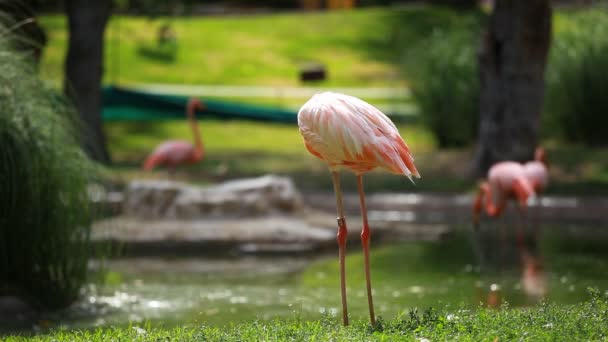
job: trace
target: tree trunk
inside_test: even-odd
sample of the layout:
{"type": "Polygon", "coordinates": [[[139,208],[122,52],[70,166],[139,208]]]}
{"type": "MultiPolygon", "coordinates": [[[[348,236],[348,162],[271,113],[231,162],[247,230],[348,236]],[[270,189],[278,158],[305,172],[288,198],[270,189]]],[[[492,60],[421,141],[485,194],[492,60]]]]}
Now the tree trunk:
{"type": "Polygon", "coordinates": [[[532,158],[534,150],[537,144],[544,93],[544,74],[551,36],[551,13],[550,0],[497,0],[486,31],[483,35],[479,54],[480,92],[480,117],[479,140],[473,167],[474,174],[479,177],[483,177],[491,165],[502,160],[526,161],[532,158]]]}
{"type": "Polygon", "coordinates": [[[65,63],[65,78],[64,89],[67,96],[72,100],[80,115],[83,126],[82,139],[83,147],[91,159],[104,163],[109,163],[110,159],[107,151],[105,137],[102,126],[101,115],[101,86],[103,70],[103,41],[105,28],[111,11],[111,0],[67,0],[66,4],[69,26],[69,42],[68,51],[65,63]]]}

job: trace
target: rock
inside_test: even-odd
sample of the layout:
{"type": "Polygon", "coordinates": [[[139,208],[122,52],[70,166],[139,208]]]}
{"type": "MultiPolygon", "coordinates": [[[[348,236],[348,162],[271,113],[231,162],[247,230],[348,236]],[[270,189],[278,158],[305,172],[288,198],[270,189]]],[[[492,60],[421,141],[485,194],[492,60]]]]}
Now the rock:
{"type": "Polygon", "coordinates": [[[36,311],[28,304],[26,302],[15,296],[5,295],[0,295],[0,323],[5,323],[21,321],[26,321],[33,320],[37,315],[36,311]]]}
{"type": "Polygon", "coordinates": [[[181,183],[168,181],[136,181],[129,183],[125,193],[125,199],[123,205],[123,213],[129,216],[151,219],[157,219],[165,217],[179,194],[187,190],[187,186],[181,183]]]}
{"type": "Polygon", "coordinates": [[[238,218],[262,216],[272,214],[292,214],[301,210],[303,206],[301,197],[290,178],[269,175],[262,177],[230,181],[211,187],[198,187],[176,182],[162,181],[138,181],[130,183],[126,191],[123,211],[126,216],[135,217],[143,219],[182,219],[187,220],[207,218],[238,218]]]}
{"type": "Polygon", "coordinates": [[[173,220],[169,219],[153,221],[145,221],[131,217],[116,217],[99,221],[93,224],[91,237],[93,242],[102,244],[115,243],[128,255],[157,255],[161,254],[178,255],[225,255],[249,253],[292,254],[316,251],[335,246],[335,230],[311,225],[303,219],[285,216],[271,216],[258,218],[238,219],[173,220]]]}
{"type": "Polygon", "coordinates": [[[122,192],[118,191],[108,191],[102,184],[92,183],[87,186],[87,194],[95,217],[100,218],[113,216],[121,214],[122,206],[124,200],[122,192]]]}

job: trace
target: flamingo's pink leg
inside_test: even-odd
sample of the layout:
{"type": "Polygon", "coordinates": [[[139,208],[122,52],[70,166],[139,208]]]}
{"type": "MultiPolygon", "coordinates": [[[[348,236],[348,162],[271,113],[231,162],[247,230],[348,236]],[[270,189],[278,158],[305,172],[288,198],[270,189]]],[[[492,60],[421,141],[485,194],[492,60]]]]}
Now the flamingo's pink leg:
{"type": "Polygon", "coordinates": [[[339,247],[339,257],[340,279],[343,323],[345,327],[349,324],[348,317],[345,277],[345,258],[347,234],[347,228],[344,214],[342,196],[340,185],[340,177],[338,172],[332,170],[332,176],[336,198],[337,218],[338,226],[337,239],[339,247]]]}
{"type": "Polygon", "coordinates": [[[361,235],[361,239],[364,255],[364,262],[366,282],[368,302],[369,312],[371,325],[375,327],[375,318],[372,293],[371,282],[370,266],[369,259],[369,246],[371,234],[368,223],[364,192],[362,179],[362,175],[358,173],[357,178],[357,182],[360,201],[360,205],[363,224],[361,235]]]}

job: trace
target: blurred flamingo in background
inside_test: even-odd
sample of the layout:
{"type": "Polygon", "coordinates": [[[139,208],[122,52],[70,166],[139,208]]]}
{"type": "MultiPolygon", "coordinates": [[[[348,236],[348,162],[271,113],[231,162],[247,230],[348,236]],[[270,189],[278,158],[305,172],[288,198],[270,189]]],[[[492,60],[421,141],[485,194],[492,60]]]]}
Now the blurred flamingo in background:
{"type": "Polygon", "coordinates": [[[364,264],[370,320],[372,325],[375,325],[369,262],[369,249],[370,237],[362,178],[363,174],[377,167],[384,169],[392,173],[413,177],[420,177],[408,147],[400,135],[396,127],[388,117],[371,105],[355,97],[331,92],[324,92],[315,95],[303,105],[298,114],[298,125],[306,147],[309,152],[327,163],[331,173],[336,197],[337,211],[340,277],[343,323],[348,326],[345,277],[345,253],[347,230],[343,207],[339,173],[341,169],[348,169],[356,174],[363,225],[361,238],[364,255],[364,264]]]}
{"type": "MultiPolygon", "coordinates": [[[[527,208],[529,203],[534,202],[538,193],[544,191],[548,183],[548,177],[545,154],[543,148],[537,148],[535,152],[535,160],[522,164],[510,161],[500,162],[491,167],[488,173],[488,180],[481,183],[473,206],[473,221],[475,233],[479,233],[479,216],[484,209],[489,217],[498,217],[504,209],[509,198],[515,198],[518,202],[521,215],[522,223],[527,215],[527,208]]],[[[534,239],[532,248],[527,247],[523,227],[520,226],[516,233],[517,244],[523,268],[521,284],[523,291],[527,294],[534,297],[542,297],[548,292],[541,257],[530,251],[535,249],[538,236],[534,239]]]]}
{"type": "MultiPolygon", "coordinates": [[[[479,239],[480,229],[479,225],[481,212],[485,210],[486,214],[490,217],[497,217],[501,215],[509,199],[515,199],[518,203],[522,222],[526,215],[528,204],[536,197],[535,192],[533,187],[525,172],[523,165],[519,163],[511,161],[505,161],[494,164],[489,170],[487,180],[480,183],[477,195],[474,201],[473,208],[473,228],[476,238],[474,246],[483,266],[483,255],[479,239]]],[[[518,236],[522,232],[521,227],[517,231],[518,236]]]]}
{"type": "Polygon", "coordinates": [[[520,211],[524,217],[528,204],[535,199],[536,195],[533,184],[529,179],[522,164],[511,161],[504,161],[495,164],[489,169],[487,181],[483,181],[479,186],[478,192],[473,205],[473,221],[476,232],[479,226],[479,221],[482,210],[485,210],[486,214],[491,217],[498,217],[503,211],[507,203],[508,199],[512,198],[518,201],[520,211]]]}
{"type": "Polygon", "coordinates": [[[196,110],[202,110],[205,108],[201,101],[192,97],[187,103],[186,110],[187,117],[192,130],[195,144],[182,140],[169,140],[161,143],[155,149],[147,158],[143,166],[144,171],[151,170],[158,166],[166,167],[171,175],[173,175],[177,166],[197,163],[202,160],[204,153],[203,145],[195,115],[196,110]]]}

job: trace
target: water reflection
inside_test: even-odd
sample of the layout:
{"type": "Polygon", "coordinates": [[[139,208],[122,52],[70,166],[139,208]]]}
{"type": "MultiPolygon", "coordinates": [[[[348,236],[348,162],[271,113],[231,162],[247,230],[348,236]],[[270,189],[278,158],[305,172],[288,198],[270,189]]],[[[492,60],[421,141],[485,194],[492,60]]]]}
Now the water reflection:
{"type": "MultiPolygon", "coordinates": [[[[197,326],[201,324],[222,326],[234,322],[256,320],[269,320],[277,317],[317,319],[325,315],[336,316],[340,305],[338,282],[331,274],[335,271],[335,256],[329,255],[314,259],[294,258],[183,259],[168,260],[150,259],[116,260],[107,264],[106,284],[102,286],[92,284],[83,289],[83,297],[69,310],[43,317],[49,327],[87,327],[105,325],[125,325],[147,321],[165,325],[197,326]]],[[[474,256],[467,257],[470,247],[464,238],[432,243],[413,242],[387,246],[374,246],[373,279],[375,283],[374,294],[378,307],[378,313],[384,317],[394,317],[415,308],[423,310],[429,307],[447,311],[452,319],[457,319],[459,310],[473,309],[482,304],[497,308],[506,300],[510,306],[526,306],[535,304],[540,298],[563,303],[579,302],[586,297],[586,287],[594,286],[608,292],[608,279],[601,275],[608,274],[608,258],[588,253],[586,245],[577,250],[566,250],[559,244],[554,244],[554,253],[547,247],[541,260],[531,253],[528,259],[523,260],[523,268],[514,267],[480,273],[476,265],[474,256]]],[[[365,319],[367,311],[360,255],[352,251],[348,260],[347,283],[353,319],[365,319]]],[[[514,264],[519,266],[516,254],[514,264]]]]}

